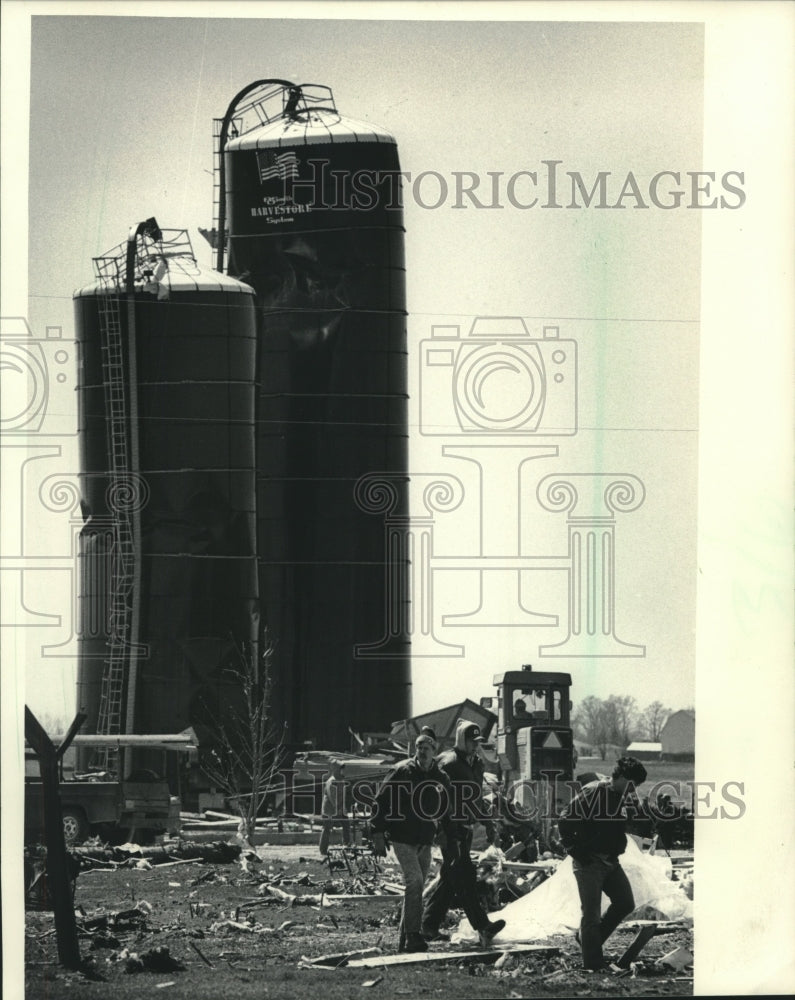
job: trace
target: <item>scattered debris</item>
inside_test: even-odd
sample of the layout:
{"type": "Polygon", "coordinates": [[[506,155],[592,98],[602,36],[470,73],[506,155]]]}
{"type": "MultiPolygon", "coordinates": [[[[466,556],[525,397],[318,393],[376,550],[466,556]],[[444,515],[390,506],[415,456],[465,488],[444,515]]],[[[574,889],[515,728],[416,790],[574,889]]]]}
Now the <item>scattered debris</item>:
{"type": "Polygon", "coordinates": [[[136,865],[141,859],[145,859],[155,866],[167,863],[198,861],[209,863],[226,864],[236,861],[241,853],[241,845],[218,841],[208,843],[195,843],[181,842],[166,846],[142,847],[138,844],[130,843],[111,848],[83,847],[75,847],[72,853],[79,860],[81,869],[85,862],[125,864],[129,863],[131,867],[136,865]]]}
{"type": "Polygon", "coordinates": [[[262,898],[248,900],[241,903],[237,910],[242,911],[263,907],[269,905],[277,905],[280,901],[274,896],[266,896],[262,898]]]}
{"type": "Polygon", "coordinates": [[[242,850],[238,860],[242,870],[247,873],[254,874],[262,866],[263,862],[261,858],[257,855],[255,851],[249,849],[247,850],[242,850]]]}
{"type": "Polygon", "coordinates": [[[323,905],[328,906],[346,902],[357,901],[377,901],[395,903],[398,899],[395,894],[389,893],[375,893],[371,894],[336,894],[325,897],[323,905]]]}
{"type": "Polygon", "coordinates": [[[683,947],[678,947],[658,960],[658,965],[672,969],[677,972],[681,972],[686,968],[693,965],[694,958],[692,953],[687,949],[683,947]]]}
{"type": "Polygon", "coordinates": [[[625,930],[638,930],[646,926],[651,926],[655,927],[656,935],[660,935],[670,933],[679,930],[687,929],[689,925],[686,921],[676,920],[662,920],[658,921],[654,920],[637,919],[635,920],[622,922],[620,926],[625,930]]]}
{"type": "Polygon", "coordinates": [[[371,948],[348,952],[326,955],[312,959],[302,956],[301,962],[311,966],[327,966],[335,968],[345,966],[350,960],[369,958],[381,954],[380,948],[371,948]]]}
{"type": "MultiPolygon", "coordinates": [[[[26,909],[37,910],[53,910],[53,904],[47,876],[47,851],[43,846],[26,849],[24,857],[25,903],[26,909]]],[[[76,855],[67,851],[66,856],[67,877],[74,896],[77,878],[82,869],[81,861],[76,855]]]]}
{"type": "Polygon", "coordinates": [[[199,861],[204,859],[187,858],[159,863],[157,867],[160,869],[177,866],[191,864],[195,864],[199,861]]]}
{"type": "Polygon", "coordinates": [[[79,922],[79,927],[86,931],[113,929],[117,931],[124,930],[141,930],[145,925],[147,917],[152,911],[152,906],[147,901],[143,900],[138,902],[135,907],[111,913],[100,913],[79,922]]]}
{"type": "Polygon", "coordinates": [[[197,886],[203,883],[215,881],[218,877],[218,872],[213,868],[212,868],[198,876],[191,882],[191,886],[197,886]]]}
{"type": "Polygon", "coordinates": [[[182,962],[172,957],[167,946],[160,946],[141,953],[126,953],[125,971],[129,973],[136,973],[144,971],[159,973],[165,972],[184,971],[186,967],[182,962]]]}
{"type": "Polygon", "coordinates": [[[295,904],[296,896],[285,892],[272,883],[265,882],[260,886],[258,891],[264,895],[269,895],[277,899],[287,903],[291,906],[295,904]]]}
{"type": "Polygon", "coordinates": [[[286,903],[289,907],[298,906],[324,906],[324,894],[313,894],[295,895],[287,893],[280,889],[272,885],[264,884],[260,891],[267,893],[286,903]]]}
{"type": "Polygon", "coordinates": [[[199,956],[206,965],[211,968],[215,968],[214,967],[213,963],[209,961],[194,942],[190,940],[189,944],[199,956]]]}
{"type": "Polygon", "coordinates": [[[350,876],[359,875],[367,875],[377,879],[383,870],[370,847],[346,846],[330,846],[328,850],[327,861],[330,871],[337,869],[346,869],[350,876]]]}
{"type": "MultiPolygon", "coordinates": [[[[204,863],[206,858],[184,856],[180,843],[152,850],[129,844],[126,852],[114,848],[108,861],[96,847],[79,858],[80,873],[105,871],[105,878],[91,879],[76,908],[81,947],[106,974],[126,979],[125,974],[156,973],[147,981],[158,988],[178,986],[177,981],[158,982],[157,977],[187,968],[164,947],[152,948],[153,942],[187,940],[182,958],[196,970],[206,967],[216,977],[232,972],[258,975],[270,967],[312,969],[319,974],[339,968],[371,970],[372,977],[351,987],[403,986],[416,975],[422,983],[425,970],[437,969],[436,976],[468,975],[502,982],[504,996],[527,996],[530,984],[571,996],[605,995],[612,980],[627,980],[613,989],[628,995],[639,995],[654,977],[670,991],[680,982],[688,993],[692,991],[692,922],[677,911],[666,920],[651,904],[637,910],[619,929],[626,932],[607,975],[588,976],[580,970],[569,927],[564,940],[524,937],[535,944],[496,941],[487,951],[475,944],[441,945],[434,952],[392,954],[404,888],[396,865],[386,864],[381,872],[359,871],[355,852],[333,874],[315,857],[296,859],[296,853],[257,852],[236,844],[219,845],[230,860],[184,872],[182,882],[169,881],[170,872],[154,877],[155,868],[204,863]],[[295,960],[299,940],[310,954],[330,946],[337,952],[295,960]],[[124,909],[89,908],[89,902],[125,899],[124,909]],[[674,939],[647,949],[652,957],[638,957],[654,936],[674,934],[674,939]],[[106,887],[114,882],[121,888],[111,896],[106,887]],[[136,896],[146,893],[158,909],[136,896]],[[228,894],[219,886],[229,882],[228,894]]],[[[535,863],[510,862],[504,853],[486,850],[477,856],[485,882],[513,899],[536,891],[562,863],[551,858],[535,863]]],[[[30,913],[27,918],[27,940],[33,966],[52,953],[52,915],[30,913]]],[[[692,866],[676,865],[668,882],[684,897],[687,879],[692,887],[692,866]]],[[[392,996],[416,996],[422,989],[384,989],[392,996]]],[[[217,844],[203,844],[204,849],[220,850],[217,844]]],[[[70,986],[80,982],[55,976],[70,986]]],[[[446,928],[456,925],[452,913],[446,928]]]]}
{"type": "Polygon", "coordinates": [[[224,932],[227,929],[237,932],[255,934],[266,936],[277,933],[275,928],[269,927],[256,923],[245,923],[227,919],[225,920],[217,921],[210,925],[209,930],[212,933],[224,932]]]}
{"type": "Polygon", "coordinates": [[[632,942],[629,946],[617,961],[616,965],[621,969],[629,969],[630,965],[638,956],[647,943],[654,937],[657,931],[657,927],[653,923],[640,928],[632,942]]]}
{"type": "Polygon", "coordinates": [[[121,944],[120,940],[115,935],[103,930],[101,930],[91,936],[91,950],[106,949],[112,949],[119,948],[121,944]]]}

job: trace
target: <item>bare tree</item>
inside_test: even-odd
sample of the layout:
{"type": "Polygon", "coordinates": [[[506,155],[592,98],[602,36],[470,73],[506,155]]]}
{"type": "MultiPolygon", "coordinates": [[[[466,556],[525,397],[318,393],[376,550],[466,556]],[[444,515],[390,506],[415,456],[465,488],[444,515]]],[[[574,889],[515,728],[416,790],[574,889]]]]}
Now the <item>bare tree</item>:
{"type": "Polygon", "coordinates": [[[246,841],[253,847],[257,816],[268,794],[277,788],[276,776],[284,757],[284,733],[277,730],[271,719],[271,667],[274,650],[265,631],[263,654],[258,659],[250,648],[238,649],[238,664],[226,671],[238,695],[222,706],[206,706],[212,748],[202,757],[202,768],[210,779],[233,801],[240,816],[246,841]]]}
{"type": "Polygon", "coordinates": [[[607,715],[604,701],[594,696],[589,696],[579,703],[573,722],[575,728],[585,741],[598,750],[602,759],[606,758],[610,737],[607,715]]]}
{"type": "Polygon", "coordinates": [[[636,731],[637,709],[635,698],[628,696],[610,695],[605,703],[605,711],[609,741],[624,749],[632,742],[636,731]]]}
{"type": "Polygon", "coordinates": [[[659,742],[661,731],[667,719],[671,713],[670,709],[662,704],[659,700],[656,700],[646,707],[640,717],[640,725],[642,732],[646,739],[652,742],[659,742]]]}

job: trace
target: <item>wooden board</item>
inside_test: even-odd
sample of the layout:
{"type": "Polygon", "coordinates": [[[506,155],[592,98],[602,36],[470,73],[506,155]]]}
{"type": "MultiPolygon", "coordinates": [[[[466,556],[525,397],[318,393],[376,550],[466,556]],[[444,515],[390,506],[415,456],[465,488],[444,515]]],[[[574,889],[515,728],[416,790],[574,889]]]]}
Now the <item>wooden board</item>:
{"type": "Polygon", "coordinates": [[[383,893],[379,894],[324,894],[324,905],[334,905],[339,902],[352,901],[362,902],[363,901],[371,901],[399,903],[403,897],[392,893],[383,893]]]}
{"type": "Polygon", "coordinates": [[[502,946],[496,945],[487,950],[414,953],[403,953],[351,960],[344,967],[348,969],[355,968],[372,969],[384,966],[455,962],[470,961],[486,962],[495,961],[504,953],[522,954],[533,953],[556,954],[560,952],[559,947],[527,944],[506,944],[502,946]]]}
{"type": "Polygon", "coordinates": [[[621,969],[628,969],[630,965],[638,956],[647,943],[657,934],[658,930],[654,925],[647,925],[639,929],[634,939],[616,963],[621,969]]]}
{"type": "Polygon", "coordinates": [[[519,872],[542,872],[548,874],[552,874],[557,868],[560,862],[556,861],[550,862],[551,861],[535,863],[513,862],[503,862],[503,868],[508,871],[519,872]]]}
{"type": "Polygon", "coordinates": [[[339,966],[346,965],[349,961],[353,960],[369,958],[381,954],[379,948],[375,947],[352,952],[331,954],[312,959],[302,955],[302,961],[311,965],[324,966],[335,968],[339,966]]]}

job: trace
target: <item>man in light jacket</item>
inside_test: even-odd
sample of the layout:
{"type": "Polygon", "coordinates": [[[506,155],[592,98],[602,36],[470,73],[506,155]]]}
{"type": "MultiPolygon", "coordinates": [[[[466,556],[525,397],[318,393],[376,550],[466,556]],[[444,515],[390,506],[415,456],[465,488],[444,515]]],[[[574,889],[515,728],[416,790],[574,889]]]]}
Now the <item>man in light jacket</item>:
{"type": "Polygon", "coordinates": [[[342,832],[342,838],[344,846],[351,846],[351,824],[348,815],[352,807],[351,792],[349,785],[345,778],[344,769],[344,763],[336,759],[330,760],[331,774],[324,784],[324,788],[322,804],[322,827],[319,845],[320,855],[327,856],[333,826],[340,825],[342,832]]]}
{"type": "Polygon", "coordinates": [[[403,872],[405,886],[399,950],[409,952],[427,952],[427,943],[421,933],[422,895],[431,861],[431,846],[437,831],[437,822],[446,828],[450,799],[449,782],[434,760],[436,745],[431,736],[421,734],[415,739],[415,756],[397,764],[384,781],[375,798],[371,823],[375,856],[386,855],[388,838],[403,872]]]}

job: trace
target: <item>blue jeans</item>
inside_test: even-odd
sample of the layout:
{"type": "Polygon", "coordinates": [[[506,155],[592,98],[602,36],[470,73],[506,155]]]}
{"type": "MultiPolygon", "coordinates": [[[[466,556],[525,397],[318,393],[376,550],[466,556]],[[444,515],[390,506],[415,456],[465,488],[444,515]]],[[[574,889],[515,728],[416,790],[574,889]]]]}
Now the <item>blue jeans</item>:
{"type": "Polygon", "coordinates": [[[399,863],[405,880],[405,891],[401,923],[402,930],[406,934],[419,934],[421,927],[423,890],[431,862],[431,845],[408,844],[392,841],[392,847],[399,863]]]}
{"type": "Polygon", "coordinates": [[[612,933],[623,918],[630,914],[635,907],[631,886],[626,874],[618,862],[612,863],[596,858],[584,863],[574,859],[573,868],[578,888],[581,905],[580,941],[584,969],[594,969],[603,966],[602,944],[612,933]],[[601,915],[601,902],[602,892],[609,897],[610,904],[604,915],[601,915]]]}

